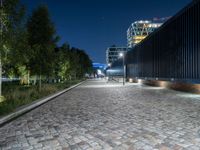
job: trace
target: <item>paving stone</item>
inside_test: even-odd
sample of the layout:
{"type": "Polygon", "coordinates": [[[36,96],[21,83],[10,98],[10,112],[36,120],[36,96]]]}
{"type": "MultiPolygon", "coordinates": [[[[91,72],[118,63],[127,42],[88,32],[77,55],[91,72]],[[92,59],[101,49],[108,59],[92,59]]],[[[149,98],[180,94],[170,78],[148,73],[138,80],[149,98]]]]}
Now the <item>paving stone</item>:
{"type": "Polygon", "coordinates": [[[200,150],[200,95],[194,98],[186,93],[153,87],[134,84],[128,84],[124,86],[120,83],[107,83],[103,80],[89,80],[84,84],[66,93],[43,105],[7,124],[0,129],[0,149],[44,149],[49,150],[53,149],[74,150],[98,150],[102,149],[109,150],[200,150]]]}

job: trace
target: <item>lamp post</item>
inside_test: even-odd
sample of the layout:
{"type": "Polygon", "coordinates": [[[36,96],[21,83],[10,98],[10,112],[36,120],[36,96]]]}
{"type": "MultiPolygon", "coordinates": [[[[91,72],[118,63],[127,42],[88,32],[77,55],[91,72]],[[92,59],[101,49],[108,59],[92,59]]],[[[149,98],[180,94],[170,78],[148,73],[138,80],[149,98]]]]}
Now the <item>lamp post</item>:
{"type": "Polygon", "coordinates": [[[118,55],[123,58],[123,85],[125,85],[125,71],[126,73],[125,68],[125,52],[122,52],[118,55]]]}

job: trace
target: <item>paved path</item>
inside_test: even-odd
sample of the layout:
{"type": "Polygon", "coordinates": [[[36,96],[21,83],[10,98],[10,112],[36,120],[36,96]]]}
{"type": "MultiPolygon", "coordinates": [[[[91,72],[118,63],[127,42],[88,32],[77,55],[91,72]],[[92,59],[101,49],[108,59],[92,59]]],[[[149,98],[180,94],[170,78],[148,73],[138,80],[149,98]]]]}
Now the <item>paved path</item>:
{"type": "Polygon", "coordinates": [[[149,150],[153,149],[168,150],[200,150],[200,100],[200,96],[197,96],[169,90],[135,84],[124,86],[124,87],[116,83],[106,83],[103,81],[93,81],[91,80],[80,86],[53,100],[0,128],[0,145],[1,149],[38,149],[54,149],[73,150],[77,149],[90,150],[96,150],[100,149],[111,150],[149,150]]]}

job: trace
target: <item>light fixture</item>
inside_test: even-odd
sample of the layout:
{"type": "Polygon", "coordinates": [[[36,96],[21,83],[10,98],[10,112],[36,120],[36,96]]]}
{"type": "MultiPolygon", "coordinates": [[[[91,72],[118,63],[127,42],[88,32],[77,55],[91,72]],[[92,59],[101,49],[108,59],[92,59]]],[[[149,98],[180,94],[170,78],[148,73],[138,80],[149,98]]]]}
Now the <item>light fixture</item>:
{"type": "Polygon", "coordinates": [[[142,79],[138,79],[138,84],[142,84],[143,83],[142,79]]]}
{"type": "Polygon", "coordinates": [[[123,53],[120,53],[119,56],[122,57],[123,57],[123,53]]]}

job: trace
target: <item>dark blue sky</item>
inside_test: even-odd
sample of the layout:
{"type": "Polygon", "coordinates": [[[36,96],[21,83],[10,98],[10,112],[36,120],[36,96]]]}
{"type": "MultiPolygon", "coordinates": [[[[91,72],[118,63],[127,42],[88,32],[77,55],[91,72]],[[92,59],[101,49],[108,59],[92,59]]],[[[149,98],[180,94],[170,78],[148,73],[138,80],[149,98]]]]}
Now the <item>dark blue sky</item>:
{"type": "Polygon", "coordinates": [[[57,33],[61,38],[59,45],[67,41],[71,46],[80,48],[85,50],[89,55],[94,62],[105,63],[105,52],[106,48],[114,44],[118,46],[126,46],[126,32],[131,23],[137,20],[146,19],[151,19],[155,17],[165,17],[172,16],[178,12],[182,8],[192,1],[192,0],[130,0],[22,0],[23,3],[27,5],[27,8],[29,12],[39,4],[44,4],[48,5],[51,16],[54,23],[56,25],[57,33]]]}

